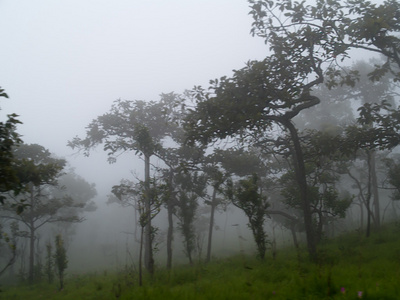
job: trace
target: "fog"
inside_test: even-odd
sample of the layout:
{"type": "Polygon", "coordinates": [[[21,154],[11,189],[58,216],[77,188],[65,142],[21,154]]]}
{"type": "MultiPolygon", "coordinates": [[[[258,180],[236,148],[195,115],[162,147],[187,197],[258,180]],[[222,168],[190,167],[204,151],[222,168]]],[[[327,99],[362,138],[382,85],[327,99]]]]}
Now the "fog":
{"type": "MultiPolygon", "coordinates": [[[[166,1],[161,0],[149,1],[53,1],[49,0],[27,1],[2,0],[0,4],[0,34],[2,42],[0,60],[0,83],[10,97],[1,103],[2,114],[17,113],[23,124],[18,126],[18,131],[26,144],[36,143],[43,146],[59,157],[65,158],[76,173],[90,183],[95,183],[98,194],[95,200],[98,206],[97,211],[85,214],[86,221],[78,225],[75,233],[68,245],[70,254],[81,253],[82,260],[70,259],[70,270],[93,267],[105,259],[100,247],[115,246],[122,256],[125,252],[127,238],[132,246],[132,238],[123,232],[132,231],[134,227],[133,210],[122,209],[115,205],[105,205],[112,185],[118,184],[121,179],[142,175],[143,162],[132,153],[121,155],[116,164],[108,164],[106,155],[100,147],[93,151],[90,157],[86,157],[67,147],[67,141],[77,135],[82,136],[91,120],[108,111],[113,101],[119,99],[158,100],[159,94],[173,91],[180,93],[197,85],[207,85],[210,79],[231,74],[232,69],[241,68],[247,60],[264,58],[267,50],[262,40],[249,35],[252,20],[248,13],[247,1],[238,0],[166,1]]],[[[231,224],[240,223],[243,231],[247,232],[246,222],[228,214],[222,215],[217,225],[221,228],[227,227],[235,238],[234,243],[238,250],[237,230],[231,224]]],[[[221,253],[231,247],[225,243],[216,247],[221,253]]],[[[115,256],[109,263],[115,263],[115,256]]],[[[125,263],[120,256],[120,264],[125,263]]]]}
{"type": "MultiPolygon", "coordinates": [[[[128,266],[138,269],[140,231],[138,212],[131,206],[125,207],[108,203],[112,187],[124,179],[144,179],[144,159],[132,151],[119,154],[115,163],[107,163],[108,156],[101,145],[91,150],[89,156],[67,146],[67,142],[78,136],[83,138],[91,121],[108,112],[116,99],[158,101],[162,93],[181,93],[196,86],[208,87],[210,79],[232,75],[234,69],[241,69],[248,60],[261,60],[269,54],[263,39],[251,37],[250,31],[252,22],[247,0],[228,0],[76,1],[20,1],[2,0],[0,4],[0,35],[2,43],[0,61],[0,85],[7,93],[10,99],[2,99],[0,106],[3,114],[16,113],[22,122],[17,129],[25,144],[38,144],[44,146],[57,158],[66,158],[68,170],[72,170],[90,184],[95,184],[97,194],[94,198],[97,207],[95,211],[85,212],[83,222],[64,227],[55,224],[37,231],[37,257],[44,256],[44,242],[53,239],[56,233],[63,230],[69,263],[68,274],[122,270],[128,266]]],[[[363,205],[372,206],[361,199],[368,184],[365,179],[366,159],[358,157],[347,166],[348,174],[340,173],[334,162],[321,172],[319,163],[308,158],[315,170],[315,177],[326,175],[330,179],[320,184],[316,178],[314,189],[316,200],[323,192],[335,199],[328,213],[321,203],[319,214],[321,239],[338,233],[363,229],[366,213],[363,205]],[[351,171],[363,180],[358,188],[349,178],[351,171]]],[[[245,213],[230,203],[224,208],[218,207],[215,218],[212,251],[213,259],[240,254],[256,256],[257,247],[245,213]]],[[[298,204],[284,206],[281,195],[272,187],[265,193],[273,200],[264,225],[268,235],[268,256],[275,245],[280,247],[297,245],[295,239],[305,243],[305,229],[298,223],[301,213],[298,204]],[[284,223],[278,216],[271,217],[273,211],[286,210],[292,213],[284,223]]],[[[312,129],[331,131],[355,121],[356,109],[366,100],[360,96],[350,104],[338,101],[330,107],[328,101],[299,115],[293,121],[299,130],[312,129]],[[344,124],[332,124],[340,119],[344,124]]],[[[392,158],[386,153],[381,154],[375,177],[382,183],[379,193],[377,216],[387,220],[396,219],[400,206],[391,201],[391,192],[382,189],[387,175],[382,158],[392,158]]],[[[156,268],[164,267],[167,260],[167,212],[164,206],[152,222],[158,230],[154,240],[156,268]]],[[[210,205],[201,198],[198,209],[203,211],[196,221],[196,261],[203,259],[207,250],[207,240],[210,205]]],[[[177,227],[178,219],[174,217],[173,265],[187,264],[183,238],[177,227]]],[[[288,162],[290,147],[278,155],[283,162],[272,177],[277,178],[293,172],[294,167],[288,162]]],[[[342,97],[321,88],[315,88],[314,92],[321,98],[342,97]]],[[[274,124],[271,136],[285,135],[281,125],[274,124]]],[[[166,165],[152,156],[152,171],[166,165]]],[[[292,175],[281,189],[287,191],[297,179],[292,175]]],[[[21,248],[27,253],[29,239],[20,239],[21,248]]],[[[266,157],[260,165],[266,170],[273,163],[266,157]]],[[[355,57],[369,60],[372,55],[367,53],[355,57]]],[[[346,60],[342,66],[350,66],[354,61],[346,60]]],[[[304,169],[305,191],[309,188],[304,169]]],[[[292,198],[300,197],[292,188],[292,198]]],[[[25,263],[22,258],[16,265],[25,263]]],[[[269,186],[267,181],[259,186],[269,186]]],[[[269,137],[259,136],[266,141],[269,137]]],[[[391,100],[397,103],[397,96],[391,100]]],[[[208,193],[212,194],[210,184],[208,193]]]]}
{"type": "Polygon", "coordinates": [[[2,39],[2,47],[0,81],[11,99],[1,102],[3,114],[16,112],[23,123],[17,128],[25,143],[37,143],[44,146],[57,155],[66,158],[82,177],[97,184],[100,194],[109,191],[110,186],[136,168],[137,161],[132,156],[124,157],[126,161],[109,166],[100,147],[88,160],[78,156],[65,144],[76,135],[83,136],[85,128],[91,120],[108,111],[113,101],[117,99],[142,100],[158,100],[159,94],[173,91],[179,93],[196,85],[207,85],[210,79],[231,74],[232,69],[241,68],[247,60],[265,57],[266,47],[261,39],[252,38],[249,33],[252,20],[248,13],[247,1],[140,1],[72,1],[61,3],[50,1],[0,1],[0,10],[3,16],[0,21],[0,32],[2,39]],[[126,169],[127,161],[131,167],[126,169]]]}

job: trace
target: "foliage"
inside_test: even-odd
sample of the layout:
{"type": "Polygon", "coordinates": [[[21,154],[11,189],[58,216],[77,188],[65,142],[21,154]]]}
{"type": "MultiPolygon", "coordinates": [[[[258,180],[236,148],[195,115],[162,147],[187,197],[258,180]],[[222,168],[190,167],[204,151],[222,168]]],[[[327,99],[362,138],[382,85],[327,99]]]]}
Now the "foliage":
{"type": "Polygon", "coordinates": [[[392,109],[390,104],[383,100],[381,103],[366,103],[358,109],[359,113],[357,124],[355,124],[346,128],[346,135],[342,145],[343,152],[353,152],[361,148],[363,149],[376,150],[390,150],[400,144],[400,137],[399,133],[400,127],[400,110],[392,109]]]}
{"type": "MultiPolygon", "coordinates": [[[[322,131],[306,131],[302,140],[303,144],[308,190],[308,194],[313,215],[313,219],[316,226],[317,239],[320,240],[323,233],[323,227],[328,225],[338,218],[344,218],[347,210],[352,202],[352,197],[347,193],[339,193],[338,187],[340,182],[341,176],[347,171],[349,163],[347,158],[343,156],[337,147],[341,140],[340,133],[337,129],[329,128],[329,130],[322,131]]],[[[290,207],[300,210],[302,204],[299,187],[295,184],[296,180],[295,173],[289,169],[281,176],[280,181],[283,187],[281,192],[284,197],[284,202],[290,207]]]]}
{"type": "MultiPolygon", "coordinates": [[[[0,121],[0,176],[1,180],[0,185],[0,193],[11,191],[17,194],[21,191],[22,187],[15,172],[14,165],[14,148],[18,146],[22,141],[19,134],[16,131],[17,124],[23,124],[17,119],[18,115],[14,114],[9,114],[6,121],[0,121]]],[[[8,98],[8,96],[0,86],[0,97],[8,98]]],[[[7,196],[0,194],[0,203],[3,204],[7,196]]],[[[23,209],[24,205],[19,205],[17,208],[20,213],[23,209]]]]}
{"type": "Polygon", "coordinates": [[[84,150],[84,154],[88,156],[91,149],[102,143],[104,144],[104,150],[108,152],[109,158],[109,162],[112,163],[116,161],[116,155],[120,152],[131,150],[138,154],[153,155],[156,150],[159,146],[159,140],[163,137],[166,127],[162,120],[164,120],[162,106],[158,103],[154,102],[120,100],[116,100],[111,107],[110,111],[94,120],[88,125],[85,139],[76,137],[67,143],[72,149],[76,148],[84,150]]]}
{"type": "Polygon", "coordinates": [[[168,121],[168,116],[165,111],[166,107],[164,104],[170,104],[170,98],[174,99],[174,94],[163,94],[161,98],[166,101],[154,102],[119,100],[115,101],[111,107],[110,112],[98,117],[88,125],[85,139],[77,137],[68,142],[68,146],[82,150],[88,156],[91,149],[101,144],[104,144],[104,151],[107,151],[109,156],[108,161],[112,163],[116,162],[116,156],[126,151],[133,151],[138,155],[143,155],[145,163],[144,170],[144,187],[143,191],[144,203],[144,212],[142,215],[142,222],[146,224],[144,240],[145,252],[145,264],[146,268],[150,273],[154,273],[154,265],[152,241],[153,229],[151,223],[151,218],[152,210],[151,205],[150,176],[150,157],[158,153],[161,148],[161,140],[167,135],[168,121]]]}
{"type": "MultiPolygon", "coordinates": [[[[0,276],[4,274],[6,270],[14,264],[16,260],[17,256],[17,239],[19,230],[18,223],[16,222],[12,222],[10,226],[10,233],[5,232],[3,228],[2,224],[0,224],[0,248],[3,248],[5,243],[6,248],[7,248],[11,255],[7,259],[5,265],[0,268],[0,276]]],[[[2,249],[3,257],[7,255],[4,255],[4,249],[2,249]]]]}
{"type": "Polygon", "coordinates": [[[177,185],[177,194],[176,199],[177,203],[176,207],[177,207],[176,215],[178,219],[178,226],[184,238],[184,251],[189,260],[190,264],[193,264],[193,259],[192,255],[196,248],[196,236],[194,224],[196,216],[196,212],[198,205],[198,197],[205,197],[205,192],[207,180],[206,176],[197,172],[182,172],[176,176],[175,182],[177,185]]]}
{"type": "Polygon", "coordinates": [[[20,220],[29,227],[31,220],[34,220],[35,227],[40,227],[46,223],[63,221],[70,222],[77,222],[81,221],[77,215],[89,200],[95,196],[96,192],[93,186],[91,186],[82,179],[78,177],[74,183],[67,183],[64,179],[71,179],[77,175],[71,174],[65,175],[64,170],[66,162],[64,159],[54,158],[49,151],[42,146],[35,144],[27,145],[23,144],[15,150],[15,156],[19,159],[16,165],[16,170],[19,181],[30,187],[20,195],[29,205],[29,209],[20,215],[20,220]],[[60,186],[59,181],[68,184],[68,189],[63,190],[67,186],[60,186]],[[68,213],[61,211],[66,208],[73,210],[68,213]],[[76,185],[78,181],[80,185],[79,190],[76,185]],[[88,194],[80,194],[81,192],[88,194]]]}
{"type": "MultiPolygon", "coordinates": [[[[22,143],[19,147],[14,150],[14,154],[17,159],[15,166],[16,173],[20,182],[24,184],[27,188],[17,196],[9,195],[7,203],[3,208],[2,217],[6,219],[16,220],[24,225],[28,232],[23,236],[29,239],[29,281],[33,283],[35,271],[35,243],[37,230],[47,224],[61,222],[77,223],[83,221],[81,214],[90,199],[84,197],[93,197],[96,193],[93,187],[81,179],[79,182],[80,188],[75,189],[77,186],[76,182],[68,187],[69,191],[60,186],[59,181],[62,181],[66,160],[53,157],[48,149],[36,144],[27,145],[22,143]],[[16,214],[12,205],[23,202],[30,206],[21,213],[16,214]],[[85,191],[89,193],[80,195],[78,194],[85,191]],[[78,195],[83,197],[79,199],[78,195]]],[[[75,175],[71,175],[66,177],[72,179],[75,175]]],[[[68,185],[75,181],[71,180],[68,185]]]]}
{"type": "Polygon", "coordinates": [[[394,189],[391,196],[392,200],[397,201],[395,200],[400,200],[400,164],[397,160],[391,159],[387,159],[386,162],[387,172],[388,182],[393,188],[394,189]]]}
{"type": "Polygon", "coordinates": [[[398,21],[400,10],[400,4],[395,0],[388,0],[378,5],[369,1],[359,0],[316,0],[311,3],[305,1],[295,2],[288,0],[281,1],[263,0],[250,0],[251,6],[251,14],[254,18],[252,34],[264,38],[270,49],[279,56],[285,57],[295,65],[308,67],[311,59],[330,67],[328,85],[332,87],[341,84],[354,84],[359,72],[355,70],[346,74],[342,74],[334,67],[346,58],[351,56],[350,49],[361,49],[369,52],[382,54],[387,59],[383,64],[379,65],[369,75],[372,80],[378,80],[389,72],[398,80],[400,75],[393,64],[400,66],[400,59],[398,51],[400,42],[398,35],[400,28],[398,21]]]}
{"type": "MultiPolygon", "coordinates": [[[[303,84],[304,78],[298,78],[293,74],[302,73],[293,69],[295,65],[289,61],[280,61],[274,55],[261,61],[248,62],[245,68],[235,71],[232,78],[223,77],[219,80],[212,80],[210,89],[206,91],[200,87],[196,87],[193,91],[197,100],[196,110],[192,110],[187,118],[186,129],[189,134],[189,141],[198,141],[204,144],[236,135],[246,136],[246,131],[263,132],[271,128],[273,122],[283,123],[297,115],[302,110],[315,105],[319,103],[319,99],[309,94],[309,88],[320,82],[319,78],[308,84],[303,84]]],[[[316,65],[312,69],[318,74],[323,71],[316,65]]]]}
{"type": "Polygon", "coordinates": [[[400,77],[393,65],[400,67],[398,52],[399,41],[397,34],[400,29],[397,21],[400,10],[400,5],[395,1],[386,1],[379,6],[363,0],[333,1],[317,0],[312,5],[304,1],[300,2],[263,0],[251,0],[251,14],[254,19],[252,33],[263,38],[272,53],[261,61],[250,61],[244,68],[234,71],[233,76],[210,81],[211,87],[207,90],[197,86],[192,92],[197,101],[196,110],[191,110],[187,118],[186,126],[189,142],[194,143],[206,144],[231,137],[258,143],[260,139],[273,141],[292,156],[294,169],[300,194],[310,256],[316,257],[316,246],[312,223],[312,215],[308,193],[305,162],[298,132],[292,121],[302,111],[318,104],[320,100],[311,90],[326,80],[330,88],[345,84],[353,87],[359,74],[356,69],[345,74],[338,70],[339,63],[350,56],[350,49],[359,49],[382,54],[387,60],[371,72],[371,79],[377,80],[389,72],[398,80],[400,77]],[[290,134],[291,143],[281,144],[281,139],[272,133],[275,124],[290,134]]]}
{"type": "Polygon", "coordinates": [[[264,223],[266,218],[269,205],[266,197],[260,194],[258,183],[258,177],[255,173],[253,176],[247,179],[240,180],[235,188],[231,182],[227,192],[233,204],[244,212],[248,218],[248,225],[252,232],[257,246],[258,256],[262,259],[264,259],[268,241],[267,239],[267,235],[264,229],[264,223]]]}
{"type": "MultiPolygon", "coordinates": [[[[114,185],[112,188],[112,194],[108,198],[107,204],[117,203],[123,207],[132,207],[139,212],[139,220],[138,222],[141,227],[145,227],[148,221],[147,215],[145,213],[145,198],[143,197],[145,185],[143,181],[139,181],[136,183],[126,179],[122,179],[119,185],[114,185]]],[[[161,202],[159,199],[160,189],[155,178],[150,179],[151,208],[150,217],[152,220],[160,211],[161,202]]]]}

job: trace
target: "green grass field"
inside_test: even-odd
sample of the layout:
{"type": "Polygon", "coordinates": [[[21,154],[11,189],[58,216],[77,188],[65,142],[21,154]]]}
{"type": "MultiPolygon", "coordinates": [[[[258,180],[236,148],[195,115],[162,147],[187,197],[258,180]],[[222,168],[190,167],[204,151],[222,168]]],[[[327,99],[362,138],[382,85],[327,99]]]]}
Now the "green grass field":
{"type": "Polygon", "coordinates": [[[66,278],[64,291],[58,291],[56,284],[46,284],[10,286],[1,286],[0,299],[74,299],[188,299],[351,299],[400,299],[400,224],[391,224],[367,238],[358,234],[349,234],[324,242],[319,248],[319,259],[317,263],[310,263],[304,250],[298,254],[294,249],[280,249],[275,260],[267,256],[264,262],[251,257],[238,256],[214,261],[208,265],[200,264],[193,266],[177,266],[171,271],[159,268],[153,278],[144,278],[144,284],[140,288],[136,275],[123,272],[114,275],[106,271],[102,274],[70,275],[66,278]]]}

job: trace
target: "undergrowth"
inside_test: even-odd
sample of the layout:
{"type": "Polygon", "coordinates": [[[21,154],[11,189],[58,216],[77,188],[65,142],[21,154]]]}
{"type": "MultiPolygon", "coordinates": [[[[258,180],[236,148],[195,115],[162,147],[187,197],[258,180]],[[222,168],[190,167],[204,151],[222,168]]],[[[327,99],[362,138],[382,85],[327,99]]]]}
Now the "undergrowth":
{"type": "Polygon", "coordinates": [[[70,275],[66,278],[64,290],[58,291],[56,285],[43,284],[10,286],[2,286],[0,294],[0,299],[97,299],[230,299],[368,299],[400,299],[400,226],[391,224],[386,226],[368,238],[356,233],[343,235],[335,239],[325,241],[319,246],[318,261],[311,263],[304,249],[297,252],[293,249],[280,249],[275,260],[267,256],[263,262],[255,258],[239,256],[216,260],[208,264],[197,264],[193,266],[176,266],[170,271],[159,267],[152,278],[145,276],[143,286],[138,286],[137,274],[131,271],[126,271],[112,274],[106,271],[102,274],[70,275]]]}

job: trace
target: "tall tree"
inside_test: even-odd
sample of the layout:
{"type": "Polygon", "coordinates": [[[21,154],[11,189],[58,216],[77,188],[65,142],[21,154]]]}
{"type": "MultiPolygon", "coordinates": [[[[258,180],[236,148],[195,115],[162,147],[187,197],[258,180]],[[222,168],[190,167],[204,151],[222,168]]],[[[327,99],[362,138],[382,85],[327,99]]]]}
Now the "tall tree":
{"type": "MultiPolygon", "coordinates": [[[[204,158],[204,149],[190,147],[184,144],[182,137],[182,127],[176,130],[179,135],[172,134],[172,139],[177,144],[170,148],[163,147],[159,153],[159,156],[165,164],[167,166],[160,170],[162,179],[164,183],[164,187],[163,191],[162,200],[167,210],[168,221],[167,240],[167,268],[171,270],[172,264],[172,246],[174,227],[173,216],[179,214],[179,204],[183,205],[180,196],[182,192],[182,189],[187,190],[187,188],[183,188],[182,184],[185,182],[184,178],[185,176],[190,177],[193,172],[199,171],[201,167],[200,165],[204,158]]],[[[193,202],[192,208],[197,208],[197,199],[193,193],[192,203],[193,202]]],[[[193,218],[195,212],[193,210],[193,218]]]]}
{"type": "Polygon", "coordinates": [[[232,78],[221,78],[221,81],[215,80],[210,93],[198,88],[195,92],[198,100],[197,109],[192,111],[188,119],[187,129],[191,140],[208,143],[216,139],[223,139],[230,136],[246,136],[249,132],[256,133],[272,130],[274,122],[278,124],[285,130],[289,132],[292,141],[294,164],[298,184],[301,191],[302,206],[306,229],[309,252],[312,257],[316,257],[316,246],[312,223],[312,214],[309,199],[307,195],[307,183],[302,149],[298,132],[292,121],[301,111],[319,103],[319,99],[309,93],[312,86],[322,82],[322,71],[319,63],[314,62],[311,66],[307,66],[307,70],[313,69],[318,76],[315,80],[307,84],[303,84],[306,72],[305,65],[298,70],[290,61],[281,61],[276,57],[270,57],[261,62],[250,62],[245,68],[235,72],[232,78]]]}
{"type": "MultiPolygon", "coordinates": [[[[156,179],[152,178],[149,183],[149,189],[150,209],[149,214],[146,210],[147,195],[145,193],[145,182],[139,180],[135,183],[125,179],[121,180],[121,184],[112,186],[112,195],[110,195],[107,204],[116,203],[124,207],[133,207],[135,210],[135,221],[136,221],[134,234],[135,238],[135,241],[139,242],[139,284],[141,287],[143,277],[142,264],[144,237],[144,231],[147,226],[147,223],[153,219],[160,211],[161,204],[159,200],[160,189],[157,185],[156,179]],[[140,227],[140,238],[137,238],[137,230],[138,224],[140,227]],[[140,218],[136,218],[138,214],[140,218]]],[[[151,243],[153,243],[156,230],[152,225],[151,230],[151,243]]]]}
{"type": "MultiPolygon", "coordinates": [[[[201,165],[204,160],[205,147],[191,147],[185,144],[183,123],[184,119],[187,114],[186,105],[186,98],[181,95],[172,93],[162,94],[161,103],[164,108],[163,112],[168,122],[168,142],[158,149],[157,155],[163,162],[166,166],[159,169],[164,185],[162,200],[167,210],[168,221],[167,240],[167,268],[171,270],[172,264],[172,245],[174,229],[174,225],[173,216],[179,214],[179,196],[182,191],[182,174],[190,175],[194,172],[202,169],[201,165]]],[[[197,205],[192,205],[193,209],[197,205]]]]}
{"type": "Polygon", "coordinates": [[[41,146],[36,144],[27,145],[23,144],[14,150],[14,154],[18,161],[15,167],[20,182],[28,187],[16,197],[11,194],[4,209],[2,217],[15,220],[25,225],[28,230],[29,248],[29,263],[28,278],[31,283],[34,279],[35,251],[35,243],[37,240],[37,230],[46,224],[58,222],[81,222],[80,213],[85,205],[85,203],[77,202],[67,194],[57,191],[57,189],[63,188],[58,185],[58,181],[63,174],[66,161],[63,159],[54,158],[48,150],[41,146]],[[20,203],[20,201],[27,203],[28,207],[21,214],[16,214],[13,209],[13,203],[20,203]]]}
{"type": "Polygon", "coordinates": [[[165,135],[167,128],[167,121],[163,112],[163,105],[157,102],[131,101],[116,100],[113,104],[109,112],[92,121],[87,128],[86,137],[83,139],[76,137],[67,143],[70,147],[84,150],[85,155],[89,155],[91,149],[101,144],[104,144],[104,151],[108,152],[110,163],[114,163],[118,154],[125,151],[131,151],[144,157],[144,190],[146,226],[145,231],[145,253],[144,257],[146,269],[153,275],[154,269],[154,263],[152,242],[151,209],[150,188],[150,159],[157,151],[160,146],[160,141],[165,135]]]}
{"type": "Polygon", "coordinates": [[[208,232],[207,245],[206,262],[210,262],[211,258],[212,240],[214,228],[215,216],[215,212],[219,204],[223,204],[221,200],[217,198],[217,194],[221,194],[222,190],[222,186],[227,179],[227,175],[215,162],[214,158],[209,156],[209,160],[211,157],[211,163],[205,166],[204,170],[208,180],[209,184],[212,188],[212,193],[211,197],[204,202],[210,206],[210,218],[208,232]]]}
{"type": "MultiPolygon", "coordinates": [[[[364,153],[367,173],[367,182],[365,195],[363,194],[363,189],[359,180],[354,176],[350,174],[360,190],[360,194],[367,209],[368,214],[366,235],[369,236],[371,229],[371,218],[375,218],[372,212],[371,203],[374,193],[373,187],[377,185],[375,165],[375,152],[378,150],[391,150],[400,144],[400,137],[399,133],[400,127],[400,109],[393,109],[390,104],[384,100],[380,103],[366,103],[358,109],[359,115],[356,124],[346,127],[345,134],[341,145],[342,151],[349,153],[355,153],[361,149],[364,153]]],[[[379,212],[379,207],[375,207],[375,212],[379,212]]]]}

